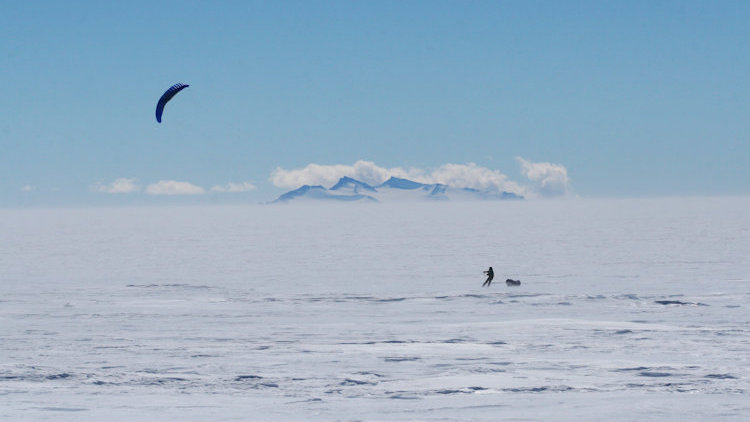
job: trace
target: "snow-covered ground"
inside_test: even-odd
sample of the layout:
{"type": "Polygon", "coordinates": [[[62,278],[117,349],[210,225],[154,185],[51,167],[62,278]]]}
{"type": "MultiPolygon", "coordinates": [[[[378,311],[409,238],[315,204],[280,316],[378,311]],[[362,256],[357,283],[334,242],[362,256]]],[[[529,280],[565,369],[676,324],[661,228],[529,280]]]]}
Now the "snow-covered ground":
{"type": "Polygon", "coordinates": [[[372,204],[0,211],[0,420],[505,420],[750,420],[750,198],[695,198],[691,199],[533,201],[465,203],[372,204]],[[496,276],[491,288],[482,288],[483,270],[492,265],[496,276]],[[506,287],[505,278],[521,279],[521,287],[506,287]]]}

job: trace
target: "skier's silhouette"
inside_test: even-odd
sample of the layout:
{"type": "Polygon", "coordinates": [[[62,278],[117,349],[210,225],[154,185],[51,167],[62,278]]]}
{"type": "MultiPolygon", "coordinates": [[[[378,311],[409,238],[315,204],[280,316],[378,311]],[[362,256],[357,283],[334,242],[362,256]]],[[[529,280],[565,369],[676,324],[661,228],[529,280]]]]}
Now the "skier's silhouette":
{"type": "Polygon", "coordinates": [[[491,266],[490,268],[489,266],[489,270],[482,272],[488,276],[487,280],[484,282],[483,287],[485,286],[489,287],[494,277],[494,272],[491,266]]]}

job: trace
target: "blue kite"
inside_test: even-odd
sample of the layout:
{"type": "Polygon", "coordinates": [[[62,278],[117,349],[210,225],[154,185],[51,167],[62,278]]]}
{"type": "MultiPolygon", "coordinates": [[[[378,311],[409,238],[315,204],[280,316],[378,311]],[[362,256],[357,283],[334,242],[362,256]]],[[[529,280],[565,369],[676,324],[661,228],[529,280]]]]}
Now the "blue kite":
{"type": "Polygon", "coordinates": [[[186,84],[178,83],[166,90],[159,100],[156,107],[156,118],[157,122],[161,123],[162,114],[165,106],[167,102],[171,100],[175,95],[185,88],[190,86],[186,84]]]}

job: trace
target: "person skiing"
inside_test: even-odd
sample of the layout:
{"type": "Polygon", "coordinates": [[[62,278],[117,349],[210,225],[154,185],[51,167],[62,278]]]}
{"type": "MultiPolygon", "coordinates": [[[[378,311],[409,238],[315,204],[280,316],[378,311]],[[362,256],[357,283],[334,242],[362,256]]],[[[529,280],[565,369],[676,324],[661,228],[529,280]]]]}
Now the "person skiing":
{"type": "Polygon", "coordinates": [[[488,276],[486,281],[484,282],[483,287],[485,286],[490,287],[492,281],[494,277],[494,272],[491,266],[490,266],[488,270],[483,272],[485,274],[488,276]]]}

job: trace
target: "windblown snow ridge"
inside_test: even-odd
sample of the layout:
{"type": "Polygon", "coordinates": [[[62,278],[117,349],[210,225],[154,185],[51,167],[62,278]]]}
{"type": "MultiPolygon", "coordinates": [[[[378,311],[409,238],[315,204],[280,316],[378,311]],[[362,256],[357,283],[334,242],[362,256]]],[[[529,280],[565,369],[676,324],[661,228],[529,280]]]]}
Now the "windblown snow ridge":
{"type": "Polygon", "coordinates": [[[281,195],[271,203],[283,203],[302,200],[361,202],[429,201],[436,200],[444,201],[449,200],[497,200],[524,199],[523,195],[492,189],[481,190],[470,188],[460,188],[438,183],[432,184],[425,184],[401,178],[392,177],[378,186],[373,186],[349,177],[342,177],[335,185],[328,189],[320,185],[305,185],[281,195]]]}

